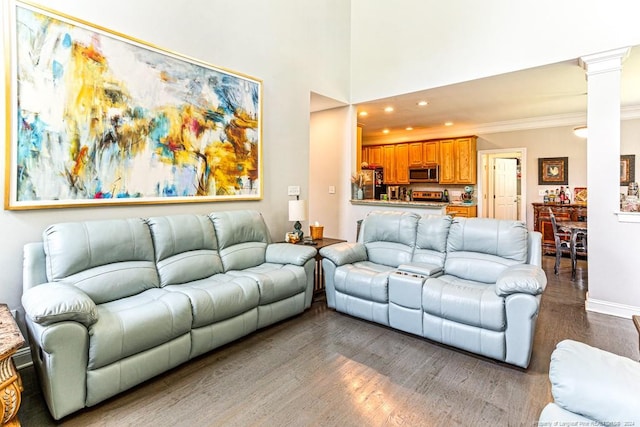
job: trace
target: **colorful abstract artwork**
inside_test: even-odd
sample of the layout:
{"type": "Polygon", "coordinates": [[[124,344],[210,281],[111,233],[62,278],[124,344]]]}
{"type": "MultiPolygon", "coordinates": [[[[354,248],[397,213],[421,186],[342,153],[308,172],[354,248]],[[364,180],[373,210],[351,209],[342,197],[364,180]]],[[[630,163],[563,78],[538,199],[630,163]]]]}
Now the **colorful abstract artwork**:
{"type": "Polygon", "coordinates": [[[5,191],[5,209],[14,209],[100,205],[105,204],[198,202],[260,199],[262,195],[261,126],[261,81],[169,52],[51,11],[16,1],[12,5],[12,39],[8,144],[7,175],[10,191],[5,191]]]}

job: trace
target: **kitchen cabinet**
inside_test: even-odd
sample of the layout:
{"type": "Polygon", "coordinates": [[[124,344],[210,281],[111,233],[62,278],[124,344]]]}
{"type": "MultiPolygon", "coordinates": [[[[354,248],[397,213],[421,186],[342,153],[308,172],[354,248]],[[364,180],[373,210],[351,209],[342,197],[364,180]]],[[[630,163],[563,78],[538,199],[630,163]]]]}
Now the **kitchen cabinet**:
{"type": "Polygon", "coordinates": [[[424,164],[439,164],[439,145],[440,145],[439,141],[427,141],[423,143],[423,149],[422,160],[424,164]]]}
{"type": "Polygon", "coordinates": [[[361,162],[365,162],[372,166],[382,166],[383,160],[383,146],[370,146],[368,147],[363,147],[361,153],[362,153],[361,158],[361,162]]]}
{"type": "Polygon", "coordinates": [[[408,173],[409,165],[409,144],[397,144],[395,147],[395,161],[396,165],[395,174],[395,184],[409,184],[409,177],[408,173]]]}
{"type": "Polygon", "coordinates": [[[477,206],[473,205],[474,206],[458,205],[448,205],[446,208],[446,214],[455,217],[477,217],[477,206]]]}
{"type": "Polygon", "coordinates": [[[423,151],[424,143],[420,142],[416,142],[414,143],[409,143],[408,148],[408,159],[409,167],[418,167],[422,166],[423,162],[423,151]]]}
{"type": "Polygon", "coordinates": [[[534,230],[542,233],[542,250],[544,254],[555,254],[555,243],[552,225],[550,218],[549,209],[551,209],[555,217],[557,222],[564,221],[587,221],[587,206],[580,204],[556,204],[532,203],[534,212],[534,230]]]}
{"type": "Polygon", "coordinates": [[[386,145],[382,147],[382,164],[384,176],[384,184],[396,184],[396,170],[395,149],[395,145],[386,145]]]}
{"type": "Polygon", "coordinates": [[[442,140],[439,142],[440,160],[440,171],[439,184],[476,184],[476,155],[476,137],[466,137],[464,138],[442,140]]]}

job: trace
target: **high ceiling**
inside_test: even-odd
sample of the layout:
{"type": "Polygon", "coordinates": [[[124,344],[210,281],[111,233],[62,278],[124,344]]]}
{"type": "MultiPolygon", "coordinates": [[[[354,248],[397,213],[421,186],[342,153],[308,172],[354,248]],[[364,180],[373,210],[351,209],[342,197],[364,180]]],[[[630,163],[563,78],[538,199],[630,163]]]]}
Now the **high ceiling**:
{"type": "MultiPolygon", "coordinates": [[[[556,125],[581,125],[586,123],[587,95],[587,84],[583,68],[574,60],[423,91],[357,104],[357,112],[366,111],[368,116],[358,116],[358,122],[363,128],[363,143],[407,141],[435,137],[459,136],[556,125]],[[423,107],[416,105],[421,100],[428,100],[428,105],[423,107]],[[388,113],[383,110],[390,105],[395,111],[388,113]],[[453,122],[452,126],[445,126],[444,122],[453,122]],[[383,129],[389,129],[389,134],[383,134],[383,129]],[[410,126],[414,130],[405,130],[410,126]]],[[[622,96],[623,118],[625,111],[635,115],[640,105],[640,47],[635,47],[623,64],[622,81],[622,96]]],[[[328,102],[322,97],[315,97],[317,107],[321,101],[328,102]]]]}

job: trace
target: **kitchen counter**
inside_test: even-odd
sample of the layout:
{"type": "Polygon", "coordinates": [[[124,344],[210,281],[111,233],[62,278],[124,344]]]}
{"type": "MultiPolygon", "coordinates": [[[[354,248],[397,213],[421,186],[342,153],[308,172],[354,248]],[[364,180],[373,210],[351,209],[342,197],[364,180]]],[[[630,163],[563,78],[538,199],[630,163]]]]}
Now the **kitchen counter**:
{"type": "Polygon", "coordinates": [[[443,202],[412,201],[407,201],[393,200],[389,201],[373,199],[365,199],[361,200],[355,199],[351,200],[352,205],[380,206],[385,207],[402,207],[423,208],[440,209],[449,205],[449,203],[443,202]]]}

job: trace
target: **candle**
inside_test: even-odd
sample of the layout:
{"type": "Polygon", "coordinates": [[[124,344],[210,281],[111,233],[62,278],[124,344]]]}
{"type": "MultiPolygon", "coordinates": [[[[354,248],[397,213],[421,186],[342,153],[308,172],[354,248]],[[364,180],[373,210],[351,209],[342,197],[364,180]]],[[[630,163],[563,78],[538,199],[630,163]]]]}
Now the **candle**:
{"type": "Polygon", "coordinates": [[[314,226],[318,227],[320,225],[318,221],[315,221],[314,226]]]}

